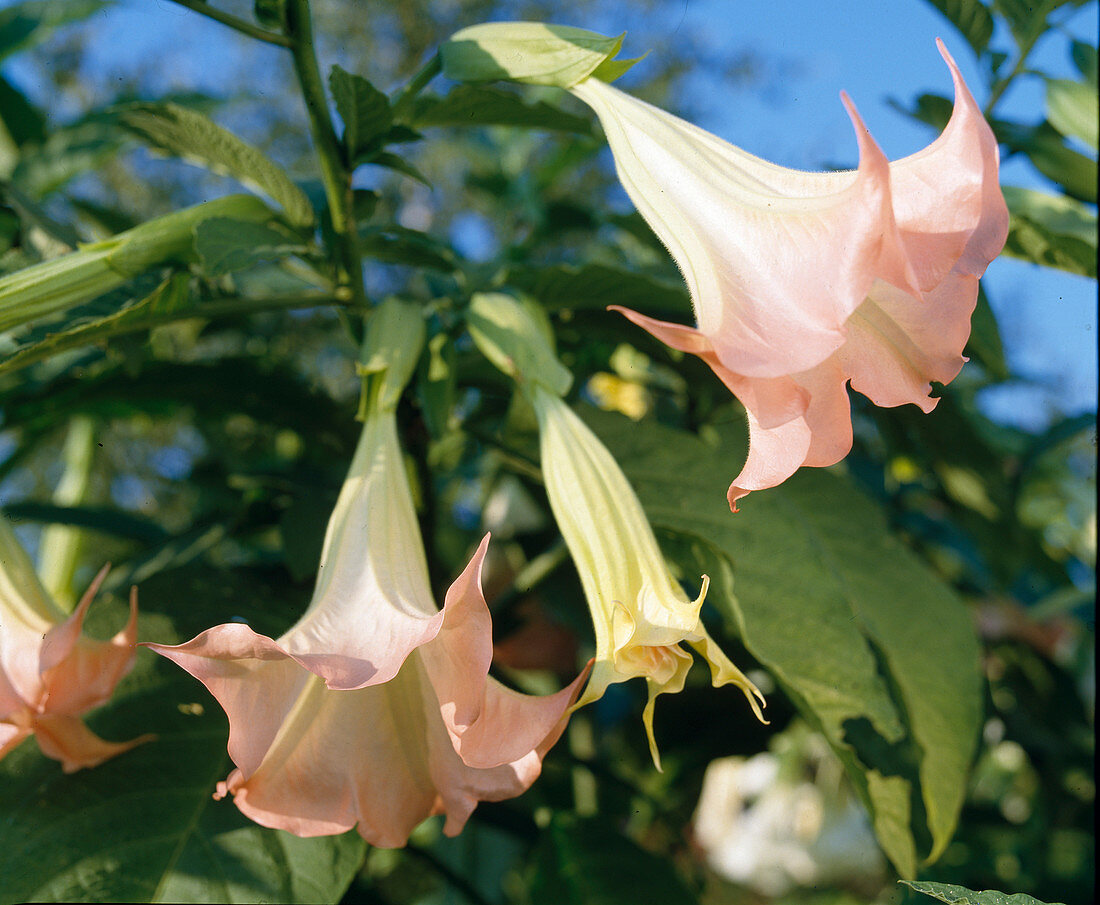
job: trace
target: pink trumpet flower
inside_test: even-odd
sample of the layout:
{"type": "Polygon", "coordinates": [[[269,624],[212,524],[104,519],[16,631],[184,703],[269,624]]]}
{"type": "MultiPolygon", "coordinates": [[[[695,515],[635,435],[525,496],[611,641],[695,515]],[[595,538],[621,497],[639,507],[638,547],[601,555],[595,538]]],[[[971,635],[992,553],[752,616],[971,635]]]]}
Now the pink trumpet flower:
{"type": "Polygon", "coordinates": [[[638,209],[678,262],[693,300],[697,327],[660,321],[621,307],[616,309],[669,346],[701,357],[747,408],[750,442],[748,459],[728,491],[731,507],[748,492],[778,485],[802,466],[826,466],[840,461],[851,449],[852,431],[847,383],[882,407],[912,403],[932,411],[931,382],[949,383],[961,369],[980,277],[1006,241],[1009,216],[998,183],[998,152],[995,138],[942,42],[937,43],[955,82],[954,112],[941,135],[923,150],[891,164],[872,139],[847,95],[841,97],[855,128],[860,157],[858,170],[832,173],[807,173],[775,166],[591,77],[570,89],[597,112],[613,152],[620,180],[638,209]]]}
{"type": "Polygon", "coordinates": [[[125,742],[108,742],[89,730],[80,715],[108,701],[118,681],[131,669],[135,654],[137,601],[135,588],[130,595],[130,617],[125,627],[108,641],[96,641],[81,635],[85,614],[109,567],[102,568],[72,614],[66,614],[49,596],[34,571],[33,565],[5,520],[0,517],[0,760],[32,734],[43,754],[60,762],[66,774],[99,764],[153,737],[147,735],[125,742]]]}
{"type": "Polygon", "coordinates": [[[564,730],[566,715],[588,671],[555,695],[534,697],[512,691],[487,676],[492,654],[491,619],[479,584],[488,535],[448,592],[442,610],[432,600],[425,557],[391,411],[369,415],[326,534],[316,590],[305,615],[276,641],[239,624],[218,625],[181,646],[148,645],[201,680],[230,717],[229,754],[236,766],[214,797],[232,794],[239,809],[255,822],[303,836],[337,834],[354,827],[373,846],[400,848],[420,821],[434,814],[446,814],[445,833],[456,836],[480,800],[497,801],[521,795],[540,774],[542,758],[564,730]]]}

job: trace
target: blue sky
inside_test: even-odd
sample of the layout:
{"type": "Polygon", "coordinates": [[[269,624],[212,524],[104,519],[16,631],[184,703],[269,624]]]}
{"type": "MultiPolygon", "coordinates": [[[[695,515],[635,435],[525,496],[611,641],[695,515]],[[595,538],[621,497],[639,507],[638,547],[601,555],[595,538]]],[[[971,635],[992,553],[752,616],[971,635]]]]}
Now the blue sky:
{"type": "MultiPolygon", "coordinates": [[[[905,103],[926,90],[950,95],[950,76],[936,49],[935,37],[943,37],[981,104],[985,99],[975,60],[964,41],[931,5],[921,0],[851,0],[826,4],[813,0],[673,0],[664,7],[657,30],[647,21],[646,31],[664,36],[654,46],[640,46],[630,39],[631,21],[597,17],[591,3],[561,3],[560,22],[612,33],[627,31],[624,55],[676,56],[700,40],[707,59],[747,55],[754,59],[764,78],[736,89],[718,89],[703,64],[691,76],[690,116],[700,125],[754,153],[785,165],[809,169],[854,161],[854,137],[838,96],[843,88],[853,98],[876,139],[892,159],[923,148],[932,134],[888,106],[890,96],[905,103]]],[[[1003,420],[1037,426],[1045,422],[1050,406],[1069,413],[1095,409],[1097,389],[1097,311],[1095,282],[999,258],[984,278],[1015,370],[1035,383],[996,390],[983,399],[989,413],[1003,420]]],[[[102,74],[103,82],[92,91],[106,90],[113,74],[143,70],[164,88],[196,88],[227,95],[262,83],[233,56],[226,29],[166,0],[121,0],[89,22],[93,60],[88,71],[102,74]]],[[[1034,121],[1042,107],[1042,87],[1038,79],[1023,79],[1004,99],[998,112],[1034,121]]],[[[1074,74],[1062,40],[1053,36],[1037,47],[1034,65],[1057,76],[1074,74]]],[[[1071,34],[1097,42],[1097,2],[1087,4],[1067,25],[1071,34]]],[[[1002,182],[1043,189],[1043,180],[1021,162],[1011,161],[1002,170],[1002,182]]],[[[6,72],[34,95],[33,69],[16,61],[6,72]]],[[[279,64],[280,49],[262,47],[247,65],[279,64]]],[[[619,83],[627,89],[646,80],[645,60],[619,83]]],[[[250,4],[226,4],[226,8],[245,10],[250,4]]],[[[993,42],[1007,46],[1007,36],[996,35],[993,42]]]]}

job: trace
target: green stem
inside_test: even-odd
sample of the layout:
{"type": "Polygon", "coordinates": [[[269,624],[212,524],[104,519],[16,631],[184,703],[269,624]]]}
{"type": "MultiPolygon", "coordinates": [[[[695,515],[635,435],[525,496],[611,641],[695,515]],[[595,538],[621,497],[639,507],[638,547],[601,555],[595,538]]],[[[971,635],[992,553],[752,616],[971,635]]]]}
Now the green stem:
{"type": "Polygon", "coordinates": [[[369,305],[362,283],[362,267],[357,245],[357,229],[352,210],[351,174],[346,166],[329,110],[327,97],[316,58],[308,0],[288,0],[286,11],[286,30],[297,76],[306,105],[313,137],[319,159],[341,275],[340,282],[348,287],[356,304],[365,310],[369,305]]]}
{"type": "Polygon", "coordinates": [[[442,61],[438,52],[417,71],[409,82],[395,93],[391,100],[391,107],[395,121],[399,119],[404,110],[442,69],[442,61]]]}
{"type": "Polygon", "coordinates": [[[243,34],[266,43],[289,48],[291,44],[290,39],[284,36],[264,29],[238,17],[210,6],[203,0],[172,0],[178,4],[219,22],[243,34]]]}
{"type": "Polygon", "coordinates": [[[998,81],[993,85],[990,97],[983,111],[983,115],[988,119],[992,116],[994,108],[1013,81],[1024,71],[1028,57],[1042,33],[1038,33],[1019,48],[1019,55],[1015,62],[1011,71],[1004,79],[998,81]]]}
{"type": "MultiPolygon", "coordinates": [[[[50,524],[43,530],[39,545],[39,574],[43,584],[62,608],[71,612],[78,596],[74,587],[74,579],[84,539],[84,532],[78,527],[61,524],[50,524]]],[[[64,470],[53,495],[53,504],[70,508],[84,502],[89,489],[95,449],[95,421],[87,415],[76,415],[71,419],[62,455],[64,470]]]]}

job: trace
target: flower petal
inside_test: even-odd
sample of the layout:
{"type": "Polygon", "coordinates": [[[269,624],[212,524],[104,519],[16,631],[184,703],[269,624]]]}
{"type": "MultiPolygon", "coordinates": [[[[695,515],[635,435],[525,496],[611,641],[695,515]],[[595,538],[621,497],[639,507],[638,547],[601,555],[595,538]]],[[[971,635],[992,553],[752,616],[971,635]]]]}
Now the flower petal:
{"type": "Polygon", "coordinates": [[[231,792],[239,809],[256,822],[303,836],[330,835],[355,827],[369,843],[381,847],[402,847],[415,826],[432,814],[447,814],[446,832],[451,836],[459,832],[478,801],[511,798],[525,790],[541,771],[540,756],[532,752],[516,763],[489,770],[472,769],[461,761],[438,714],[438,705],[425,672],[414,655],[391,682],[350,691],[329,690],[319,678],[294,666],[307,679],[277,705],[286,715],[261,762],[253,769],[237,769],[219,790],[219,796],[231,792]]]}
{"type": "Polygon", "coordinates": [[[80,769],[93,767],[134,747],[154,739],[155,735],[143,735],[129,741],[117,743],[104,740],[89,730],[82,720],[75,716],[63,714],[43,714],[34,720],[34,731],[37,743],[45,756],[61,761],[63,772],[71,773],[80,769]]]}
{"type": "Polygon", "coordinates": [[[432,598],[416,516],[392,416],[372,416],[367,420],[327,530],[317,585],[309,608],[300,621],[279,639],[280,645],[334,689],[354,689],[391,680],[411,652],[437,635],[444,617],[432,598]]]}
{"type": "Polygon", "coordinates": [[[710,338],[723,365],[741,375],[763,377],[805,370],[821,362],[845,341],[844,323],[878,276],[915,290],[893,216],[888,161],[866,131],[846,97],[845,102],[855,126],[860,153],[859,170],[838,174],[808,174],[769,164],[676,117],[591,78],[571,90],[597,111],[613,152],[619,177],[636,207],[669,249],[689,286],[700,330],[710,338]]]}
{"type": "MultiPolygon", "coordinates": [[[[741,473],[732,482],[727,495],[732,510],[737,511],[736,501],[751,491],[777,486],[792,475],[802,466],[823,466],[837,463],[850,451],[852,443],[852,426],[846,378],[836,355],[814,369],[791,377],[787,383],[771,380],[761,393],[736,392],[746,403],[746,413],[749,429],[749,452],[741,473]],[[800,404],[805,406],[803,413],[792,418],[787,415],[800,404]]],[[[759,381],[741,381],[718,372],[728,386],[742,387],[759,381]]]]}
{"type": "Polygon", "coordinates": [[[61,624],[50,630],[42,644],[39,661],[46,693],[42,704],[49,713],[77,715],[108,701],[118,681],[133,667],[137,629],[137,588],[130,590],[130,613],[126,626],[108,641],[97,641],[81,636],[83,621],[92,599],[108,569],[106,565],[97,576],[71,615],[61,624]]]}
{"type": "Polygon", "coordinates": [[[547,751],[564,730],[566,714],[587,677],[588,667],[568,686],[549,696],[532,696],[513,691],[488,676],[492,655],[492,630],[490,614],[481,589],[481,572],[490,537],[486,534],[469,564],[448,590],[443,610],[444,620],[440,634],[418,651],[439,703],[442,716],[455,751],[467,766],[486,769],[508,764],[545,745],[547,751]]]}
{"type": "Polygon", "coordinates": [[[890,164],[894,212],[921,289],[932,289],[952,271],[980,277],[1004,245],[1008,229],[1008,212],[999,185],[998,143],[941,39],[936,44],[951,72],[956,97],[951,118],[939,137],[923,150],[890,164]]]}

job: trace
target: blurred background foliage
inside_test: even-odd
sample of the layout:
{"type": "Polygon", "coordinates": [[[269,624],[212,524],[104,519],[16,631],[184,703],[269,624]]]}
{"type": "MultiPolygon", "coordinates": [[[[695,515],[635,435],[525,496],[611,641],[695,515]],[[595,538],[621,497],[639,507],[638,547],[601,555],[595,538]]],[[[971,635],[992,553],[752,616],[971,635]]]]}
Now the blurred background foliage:
{"type": "MultiPolygon", "coordinates": [[[[227,30],[226,91],[217,97],[169,88],[156,59],[112,73],[89,73],[81,24],[112,9],[96,0],[29,0],[0,7],[0,63],[17,53],[41,79],[29,92],[0,68],[0,275],[240,187],[136,124],[137,102],[173,102],[211,117],[283,165],[319,212],[319,229],[258,236],[211,220],[199,227],[190,264],[144,274],[74,310],[0,335],[0,503],[58,598],[73,601],[106,559],[114,564],[106,586],[116,603],[132,582],[140,585],[144,639],[177,640],[240,615],[275,636],[308,601],[323,531],[356,438],[353,324],[341,283],[306,113],[283,50],[227,30]]],[[[433,86],[408,102],[398,92],[443,40],[465,24],[492,19],[570,20],[559,3],[432,0],[362,3],[316,0],[312,11],[324,76],[333,64],[372,83],[346,82],[360,94],[361,131],[342,145],[355,174],[353,203],[367,299],[398,293],[426,306],[432,337],[416,386],[399,412],[435,587],[444,588],[484,529],[495,532],[487,583],[501,677],[535,691],[573,674],[590,632],[579,584],[552,523],[539,479],[531,419],[464,335],[459,299],[498,286],[528,293],[546,308],[584,404],[621,414],[591,419],[625,463],[640,440],[622,438],[624,418],[715,437],[743,415],[701,362],[680,357],[603,312],[614,302],[685,320],[691,307],[671,259],[619,193],[592,118],[558,91],[433,86]]],[[[577,714],[534,789],[519,801],[480,805],[463,836],[444,840],[431,820],[402,851],[368,851],[352,836],[330,850],[252,827],[228,806],[204,807],[207,786],[226,773],[222,716],[193,684],[143,652],[119,706],[92,721],[104,733],[145,716],[163,736],[196,745],[190,770],[159,763],[143,767],[152,788],[196,789],[178,805],[199,809],[203,839],[228,851],[262,847],[294,884],[266,888],[247,858],[210,881],[195,843],[150,795],[148,825],[160,827],[193,876],[120,888],[100,863],[13,894],[15,898],[281,900],[377,903],[835,903],[919,901],[918,893],[897,887],[843,766],[765,670],[750,673],[768,692],[771,727],[756,726],[729,695],[694,683],[657,712],[666,772],[653,772],[638,724],[639,689],[616,686],[598,707],[577,714]]],[[[1094,900],[1094,723],[1095,413],[1058,417],[1036,432],[991,421],[975,401],[982,389],[1012,380],[991,306],[981,300],[963,374],[946,389],[934,414],[876,408],[854,395],[855,450],[836,471],[870,498],[897,537],[964,598],[981,642],[984,697],[981,737],[958,829],[939,861],[920,869],[920,878],[1086,905],[1094,900]]],[[[1013,216],[1008,255],[1095,279],[1097,50],[1061,29],[1072,14],[1095,15],[1095,3],[934,0],[976,56],[987,83],[973,86],[1008,156],[1027,159],[1048,187],[1007,191],[1013,216]],[[1027,122],[1004,117],[999,99],[1019,79],[1042,80],[1047,104],[1027,122]],[[1039,41],[1063,42],[1079,77],[1050,78],[1029,63],[1039,41]]],[[[690,109],[686,75],[704,67],[718,85],[765,88],[758,57],[718,54],[687,32],[680,57],[649,58],[641,96],[675,110],[690,109]]],[[[26,744],[0,767],[0,794],[17,815],[60,796],[64,806],[95,808],[95,788],[65,779],[26,744]]],[[[672,0],[597,0],[586,22],[626,23],[632,50],[649,46],[648,24],[672,0]]],[[[948,118],[950,98],[927,94],[898,103],[901,112],[938,130],[948,118]]],[[[279,2],[224,0],[217,8],[277,32],[279,2]]],[[[754,665],[731,618],[719,633],[736,663],[754,665]]],[[[75,852],[96,823],[78,820],[65,841],[75,852]]],[[[41,832],[21,857],[61,844],[41,832]]],[[[670,552],[685,539],[658,522],[670,552]]],[[[98,618],[108,632],[116,610],[103,604],[98,618]]],[[[94,772],[125,777],[121,759],[94,772]]]]}

